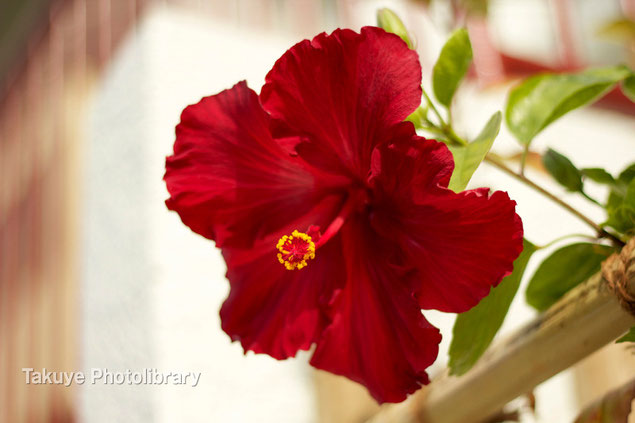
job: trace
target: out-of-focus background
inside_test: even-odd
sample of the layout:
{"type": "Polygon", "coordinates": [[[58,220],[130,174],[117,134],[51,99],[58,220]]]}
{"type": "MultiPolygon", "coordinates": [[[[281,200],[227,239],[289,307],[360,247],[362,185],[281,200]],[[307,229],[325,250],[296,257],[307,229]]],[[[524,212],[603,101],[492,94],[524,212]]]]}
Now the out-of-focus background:
{"type": "MultiPolygon", "coordinates": [[[[391,7],[403,17],[415,40],[428,86],[430,72],[442,43],[453,28],[463,24],[469,29],[475,53],[474,68],[456,100],[454,118],[465,135],[473,136],[495,110],[502,109],[508,89],[517,78],[545,70],[574,70],[585,66],[635,62],[635,0],[428,0],[0,0],[0,422],[361,422],[378,409],[361,388],[340,378],[315,372],[307,364],[308,353],[282,363],[265,356],[247,355],[221,331],[218,310],[228,290],[223,261],[211,242],[193,234],[162,204],[167,195],[162,179],[164,159],[170,152],[181,109],[244,78],[257,91],[275,60],[295,42],[338,27],[373,25],[378,7],[391,7]],[[27,385],[22,367],[60,371],[87,371],[93,368],[202,372],[199,386],[105,385],[27,385]]],[[[543,132],[533,145],[540,152],[549,145],[567,154],[580,166],[602,166],[615,173],[635,158],[635,108],[616,90],[593,107],[573,113],[543,132]]],[[[609,347],[535,389],[537,414],[526,413],[522,421],[569,422],[584,405],[635,374],[634,358],[620,346],[609,347]]],[[[497,171],[483,165],[470,184],[508,190],[524,220],[527,238],[540,245],[567,233],[587,233],[586,228],[552,204],[497,171]]],[[[446,365],[453,315],[425,313],[445,334],[439,358],[430,371],[433,376],[446,365]]],[[[503,329],[503,336],[535,315],[518,295],[503,329]]],[[[602,210],[562,192],[537,170],[533,176],[600,222],[602,210]]],[[[519,150],[504,129],[494,148],[501,154],[513,154],[519,150]]]]}

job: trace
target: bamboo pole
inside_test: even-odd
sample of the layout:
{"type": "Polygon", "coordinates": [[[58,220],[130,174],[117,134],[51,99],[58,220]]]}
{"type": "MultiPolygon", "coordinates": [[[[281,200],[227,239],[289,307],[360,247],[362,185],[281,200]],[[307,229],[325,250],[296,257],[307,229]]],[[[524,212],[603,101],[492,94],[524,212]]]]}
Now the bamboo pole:
{"type": "Polygon", "coordinates": [[[635,324],[635,237],[623,250],[621,254],[612,255],[603,266],[603,272],[597,274],[568,293],[552,307],[509,337],[494,344],[468,373],[460,377],[449,376],[446,372],[421,392],[402,404],[385,406],[367,423],[415,423],[459,423],[480,422],[497,412],[507,403],[619,337],[635,324]]]}

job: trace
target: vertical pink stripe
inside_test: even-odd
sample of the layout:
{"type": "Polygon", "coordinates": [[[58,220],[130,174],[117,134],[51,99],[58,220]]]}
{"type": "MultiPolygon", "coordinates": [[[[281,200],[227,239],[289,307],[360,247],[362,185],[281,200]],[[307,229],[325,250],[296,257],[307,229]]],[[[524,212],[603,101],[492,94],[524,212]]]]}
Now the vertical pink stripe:
{"type": "MultiPolygon", "coordinates": [[[[40,143],[37,131],[39,124],[37,113],[39,105],[37,89],[39,89],[34,44],[30,43],[24,77],[26,81],[25,96],[26,106],[23,111],[25,115],[24,121],[30,123],[25,126],[25,142],[28,146],[27,151],[23,156],[30,168],[27,172],[27,212],[22,217],[24,229],[23,235],[27,245],[24,251],[26,261],[24,270],[25,274],[25,286],[26,290],[24,303],[28,305],[28,327],[29,335],[27,339],[27,355],[19,367],[26,366],[31,367],[35,366],[38,335],[38,322],[35,304],[37,297],[39,270],[39,226],[37,221],[38,211],[38,190],[40,168],[38,151],[40,143]]],[[[41,406],[37,393],[31,386],[26,386],[27,404],[32,405],[27,408],[27,422],[35,422],[41,406]]]]}
{"type": "MultiPolygon", "coordinates": [[[[77,32],[74,36],[76,41],[75,52],[75,61],[77,69],[77,75],[81,88],[85,95],[88,95],[87,90],[88,71],[87,64],[87,8],[85,0],[73,0],[73,14],[74,26],[77,32]]],[[[78,320],[77,324],[74,325],[75,331],[75,339],[78,339],[82,332],[82,322],[78,320]]],[[[76,394],[72,399],[72,411],[75,416],[76,413],[76,403],[77,405],[76,394]]],[[[78,352],[76,365],[81,364],[81,352],[78,352]]],[[[74,340],[73,344],[69,347],[77,349],[79,343],[74,340]]],[[[81,315],[81,304],[78,304],[77,311],[78,315],[81,315]]],[[[78,293],[74,292],[69,294],[76,297],[78,293]]],[[[82,289],[79,285],[77,289],[82,289]]],[[[75,389],[75,394],[78,392],[75,389]]]]}
{"type": "Polygon", "coordinates": [[[489,35],[487,20],[481,16],[468,17],[467,24],[474,53],[474,66],[480,83],[487,84],[505,79],[503,62],[500,54],[493,44],[489,35]]]}
{"type": "Polygon", "coordinates": [[[556,17],[560,56],[562,65],[566,69],[575,69],[579,67],[580,63],[574,30],[572,25],[574,9],[570,0],[550,0],[556,17]]]}
{"type": "Polygon", "coordinates": [[[7,108],[5,104],[0,104],[0,145],[0,211],[0,255],[0,372],[0,421],[9,421],[7,413],[8,393],[10,387],[8,378],[9,368],[7,361],[7,350],[9,345],[8,304],[8,293],[7,289],[8,273],[9,236],[8,231],[8,206],[9,202],[8,189],[8,185],[10,181],[10,176],[8,170],[7,146],[9,142],[6,115],[7,108]]]}
{"type": "MultiPolygon", "coordinates": [[[[51,223],[55,225],[52,242],[54,244],[58,244],[56,248],[55,275],[59,289],[55,289],[51,300],[53,305],[50,309],[52,321],[56,323],[57,328],[56,332],[61,340],[67,340],[65,333],[67,329],[68,310],[63,307],[64,303],[63,298],[67,293],[62,289],[67,282],[61,279],[65,276],[64,269],[66,262],[65,257],[66,249],[64,219],[64,210],[67,204],[63,176],[66,170],[65,144],[66,138],[66,121],[65,110],[66,106],[65,79],[65,65],[64,56],[65,48],[64,37],[60,35],[57,51],[57,68],[52,70],[56,77],[55,91],[57,100],[62,106],[57,110],[56,125],[54,132],[53,162],[60,163],[61,172],[48,173],[53,182],[52,192],[58,193],[58,198],[55,205],[49,205],[52,212],[52,219],[51,223]]],[[[65,352],[66,348],[65,342],[53,342],[50,360],[58,366],[64,363],[65,352]]],[[[55,389],[50,392],[53,396],[52,406],[54,414],[62,413],[66,406],[64,398],[60,396],[60,389],[55,389]]],[[[60,22],[59,27],[60,32],[64,31],[64,26],[60,22]]]]}
{"type": "MultiPolygon", "coordinates": [[[[8,422],[17,421],[18,417],[17,405],[22,386],[13,386],[16,380],[17,362],[15,349],[19,338],[16,328],[18,323],[17,316],[19,310],[17,306],[20,300],[17,285],[19,274],[19,251],[20,247],[19,232],[19,214],[18,205],[13,203],[9,211],[6,230],[9,247],[7,257],[8,278],[5,287],[8,299],[8,318],[9,334],[7,340],[7,359],[9,371],[7,377],[10,387],[7,393],[6,413],[8,422]]],[[[11,147],[10,152],[18,157],[21,144],[21,120],[21,97],[18,92],[17,82],[11,86],[8,94],[6,115],[8,122],[9,135],[6,141],[11,147]]],[[[9,176],[8,181],[14,188],[14,192],[20,193],[23,188],[17,177],[16,167],[12,166],[14,171],[9,176]]],[[[16,159],[11,157],[14,164],[16,159]]]]}
{"type": "Polygon", "coordinates": [[[112,40],[111,25],[111,0],[98,0],[98,37],[99,61],[101,66],[105,65],[110,57],[112,40]]]}
{"type": "Polygon", "coordinates": [[[623,12],[625,16],[632,20],[635,20],[635,0],[621,0],[621,5],[623,12]]]}
{"type": "MultiPolygon", "coordinates": [[[[48,257],[47,284],[54,284],[58,285],[51,291],[55,294],[46,299],[49,303],[47,309],[50,314],[45,318],[48,323],[46,330],[53,339],[65,339],[60,332],[65,323],[65,317],[59,308],[58,294],[60,295],[62,280],[60,253],[63,249],[63,241],[60,237],[60,217],[59,208],[63,203],[63,199],[58,197],[62,192],[57,182],[64,170],[64,163],[60,158],[63,148],[62,143],[64,139],[62,129],[65,103],[64,92],[64,55],[65,47],[64,38],[63,17],[65,10],[61,10],[51,21],[49,40],[49,110],[52,118],[48,143],[53,144],[50,148],[51,160],[59,170],[55,172],[46,171],[46,211],[44,225],[46,229],[45,236],[46,253],[48,257]],[[50,201],[55,197],[55,202],[50,201]]],[[[62,342],[54,342],[46,347],[45,362],[50,365],[57,367],[63,362],[63,347],[62,342]]],[[[51,400],[47,415],[49,420],[58,413],[57,408],[65,406],[58,398],[56,388],[52,386],[49,392],[51,400]]]]}

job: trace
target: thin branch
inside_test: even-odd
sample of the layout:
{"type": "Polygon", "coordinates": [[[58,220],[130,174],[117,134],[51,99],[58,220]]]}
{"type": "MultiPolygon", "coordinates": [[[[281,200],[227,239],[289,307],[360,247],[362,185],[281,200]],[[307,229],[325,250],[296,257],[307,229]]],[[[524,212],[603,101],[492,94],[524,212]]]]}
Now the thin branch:
{"type": "Polygon", "coordinates": [[[524,173],[526,165],[526,161],[529,150],[529,146],[528,144],[524,146],[521,156],[520,163],[520,175],[524,177],[524,173]]]}
{"type": "Polygon", "coordinates": [[[422,85],[422,92],[428,104],[435,114],[439,120],[439,122],[442,128],[446,128],[447,124],[432,101],[425,90],[422,85]]]}
{"type": "Polygon", "coordinates": [[[584,190],[580,191],[581,195],[593,203],[601,207],[604,207],[600,202],[595,199],[591,197],[585,192],[583,191],[584,190]]]}
{"type": "Polygon", "coordinates": [[[489,153],[484,160],[502,171],[529,186],[559,205],[568,211],[582,221],[595,230],[599,237],[610,239],[618,246],[624,246],[625,244],[620,238],[608,232],[589,218],[556,196],[523,175],[516,173],[500,160],[489,153]]]}
{"type": "Polygon", "coordinates": [[[586,234],[568,234],[556,238],[552,240],[546,244],[540,246],[536,246],[537,249],[544,249],[550,247],[559,242],[567,239],[576,238],[581,238],[586,239],[590,241],[596,241],[596,237],[591,236],[586,234]]]}

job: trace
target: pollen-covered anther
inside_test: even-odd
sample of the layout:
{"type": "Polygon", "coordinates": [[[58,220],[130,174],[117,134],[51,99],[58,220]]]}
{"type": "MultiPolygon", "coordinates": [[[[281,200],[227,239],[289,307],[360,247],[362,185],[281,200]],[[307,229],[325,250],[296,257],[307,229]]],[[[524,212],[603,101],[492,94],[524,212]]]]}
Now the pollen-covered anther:
{"type": "Polygon", "coordinates": [[[288,270],[301,269],[307,266],[307,261],[315,258],[315,244],[310,236],[305,233],[294,230],[291,235],[285,235],[279,239],[276,247],[279,252],[277,255],[278,260],[288,270]]]}

